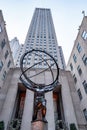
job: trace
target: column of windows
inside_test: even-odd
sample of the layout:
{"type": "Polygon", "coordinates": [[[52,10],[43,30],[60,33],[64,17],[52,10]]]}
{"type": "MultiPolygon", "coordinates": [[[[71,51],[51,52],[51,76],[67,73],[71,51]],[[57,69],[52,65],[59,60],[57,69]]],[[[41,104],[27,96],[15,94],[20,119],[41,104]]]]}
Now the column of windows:
{"type": "MultiPolygon", "coordinates": [[[[85,52],[83,55],[83,57],[82,55],[83,50],[81,45],[80,44],[79,42],[76,47],[77,49],[77,51],[79,55],[82,56],[82,58],[82,60],[86,68],[87,62],[87,56],[85,52]],[[81,55],[80,54],[81,52],[81,55]]],[[[87,81],[85,80],[84,79],[82,83],[85,93],[87,94],[87,81]]],[[[81,35],[83,40],[87,40],[87,31],[83,30],[82,35],[81,35]]],[[[82,74],[82,70],[80,64],[79,66],[78,64],[77,69],[79,76],[83,75],[82,74]]],[[[77,91],[78,95],[80,100],[82,100],[83,97],[81,92],[80,87],[77,91]]],[[[85,108],[84,107],[83,112],[86,120],[87,122],[87,109],[85,108]]],[[[75,53],[73,56],[74,63],[77,64],[78,62],[77,61],[77,57],[75,53]]],[[[70,66],[71,71],[75,70],[74,69],[72,62],[71,61],[70,66]]],[[[75,75],[75,73],[73,76],[75,84],[76,82],[77,84],[77,79],[75,75]]],[[[86,44],[85,42],[84,44],[86,44]]]]}
{"type": "MultiPolygon", "coordinates": [[[[6,40],[4,39],[3,39],[0,46],[1,46],[2,51],[3,50],[6,44],[6,40]]],[[[0,79],[4,80],[6,76],[7,73],[6,70],[3,70],[2,78],[0,79]]],[[[4,55],[5,60],[6,60],[9,54],[9,51],[7,49],[4,55]]],[[[1,59],[0,61],[0,71],[1,71],[4,65],[3,61],[1,59]]],[[[9,60],[7,64],[7,68],[9,68],[11,63],[11,60],[9,60]]],[[[1,28],[1,24],[0,26],[1,28]]],[[[0,29],[2,30],[2,28],[0,29]]],[[[1,32],[2,32],[3,31],[1,31],[1,32]]]]}

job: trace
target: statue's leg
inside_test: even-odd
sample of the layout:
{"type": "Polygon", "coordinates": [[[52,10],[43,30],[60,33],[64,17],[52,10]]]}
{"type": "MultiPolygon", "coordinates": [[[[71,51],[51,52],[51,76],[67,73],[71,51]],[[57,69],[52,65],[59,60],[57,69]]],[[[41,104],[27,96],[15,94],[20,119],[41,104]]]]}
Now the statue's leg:
{"type": "Polygon", "coordinates": [[[37,118],[37,110],[34,110],[33,119],[34,122],[37,118]]]}
{"type": "Polygon", "coordinates": [[[46,121],[45,117],[46,115],[46,108],[47,107],[43,106],[42,111],[42,116],[44,121],[46,121]]]}

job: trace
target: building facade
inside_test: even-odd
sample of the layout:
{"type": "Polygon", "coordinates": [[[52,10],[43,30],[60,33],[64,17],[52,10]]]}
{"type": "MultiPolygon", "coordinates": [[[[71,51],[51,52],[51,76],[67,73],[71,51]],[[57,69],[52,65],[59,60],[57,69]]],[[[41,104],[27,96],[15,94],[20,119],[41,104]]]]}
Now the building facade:
{"type": "Polygon", "coordinates": [[[1,9],[0,12],[0,92],[2,90],[2,86],[4,82],[9,69],[9,68],[13,66],[13,62],[12,53],[10,47],[8,38],[6,30],[6,29],[5,25],[6,27],[5,23],[2,13],[1,9]]]}
{"type": "Polygon", "coordinates": [[[62,68],[65,69],[66,67],[65,59],[64,58],[63,51],[61,46],[58,46],[59,50],[60,58],[61,58],[62,68]]]}
{"type": "Polygon", "coordinates": [[[18,52],[16,56],[16,60],[15,63],[16,67],[19,67],[20,65],[20,61],[21,57],[23,54],[23,50],[24,44],[20,44],[20,48],[19,46],[18,52]]]}
{"type": "MultiPolygon", "coordinates": [[[[50,9],[36,8],[32,19],[31,22],[27,35],[25,41],[22,53],[20,54],[22,55],[26,52],[33,49],[38,49],[43,50],[47,52],[53,56],[56,60],[59,66],[59,68],[64,69],[65,69],[65,61],[62,62],[63,58],[62,59],[61,61],[60,54],[60,49],[59,49],[57,40],[56,36],[53,22],[51,13],[50,9]]],[[[31,55],[26,64],[27,66],[27,63],[30,64],[37,62],[38,62],[38,61],[37,57],[31,57],[31,55]],[[33,59],[35,60],[32,60],[33,59]]],[[[44,68],[48,67],[42,63],[42,64],[36,66],[36,68],[44,68]]],[[[44,55],[37,54],[40,55],[42,58],[46,56],[44,55]]],[[[19,66],[19,59],[17,63],[17,66],[19,66]]],[[[63,54],[61,50],[62,56],[64,55],[63,54]]],[[[50,63],[51,65],[51,61],[49,61],[50,63]]],[[[61,49],[62,51],[62,48],[61,49]]]]}
{"type": "Polygon", "coordinates": [[[18,41],[17,37],[16,37],[9,42],[10,43],[10,47],[11,49],[14,62],[15,66],[16,65],[17,57],[20,47],[19,40],[18,41]]]}
{"type": "MultiPolygon", "coordinates": [[[[73,125],[75,126],[77,130],[85,130],[87,129],[85,119],[80,109],[80,102],[77,94],[72,76],[69,71],[66,71],[60,70],[59,75],[59,79],[60,85],[56,86],[56,87],[53,91],[46,93],[45,94],[45,98],[47,101],[47,103],[46,108],[47,106],[46,114],[47,126],[46,130],[55,130],[59,129],[66,130],[71,130],[69,126],[73,125]]],[[[20,81],[19,79],[21,72],[20,73],[20,68],[13,68],[12,70],[11,68],[6,79],[4,86],[8,91],[6,91],[4,92],[5,96],[5,99],[1,109],[0,117],[0,121],[4,121],[5,129],[6,130],[12,130],[13,126],[12,124],[17,120],[18,125],[20,125],[20,130],[35,130],[39,129],[39,126],[36,125],[37,128],[32,128],[33,117],[34,107],[34,92],[31,91],[27,89],[24,86],[20,81]]],[[[50,80],[50,74],[49,70],[47,71],[45,71],[42,76],[46,83],[47,82],[50,80]]],[[[32,69],[29,74],[33,74],[42,69],[32,69]]],[[[34,81],[41,79],[41,75],[39,78],[40,79],[34,78],[34,81]]],[[[54,73],[56,73],[56,71],[54,68],[54,73]]],[[[17,125],[16,127],[13,127],[16,129],[17,125]]]]}
{"type": "Polygon", "coordinates": [[[68,62],[67,69],[70,70],[73,76],[75,82],[76,90],[78,94],[79,97],[81,110],[84,114],[84,116],[87,123],[87,16],[84,16],[81,24],[79,28],[79,31],[76,38],[71,54],[68,62]]]}

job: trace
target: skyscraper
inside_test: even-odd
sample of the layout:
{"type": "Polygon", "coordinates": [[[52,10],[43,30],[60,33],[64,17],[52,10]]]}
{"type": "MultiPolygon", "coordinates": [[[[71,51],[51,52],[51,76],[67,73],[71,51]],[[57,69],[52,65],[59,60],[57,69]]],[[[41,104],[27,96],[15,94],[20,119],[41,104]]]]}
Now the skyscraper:
{"type": "MultiPolygon", "coordinates": [[[[58,48],[58,44],[56,36],[54,27],[51,13],[50,9],[36,8],[30,25],[26,38],[24,45],[23,50],[21,54],[22,55],[23,53],[28,51],[32,49],[38,49],[47,51],[47,52],[53,56],[56,60],[59,66],[59,68],[60,68],[64,69],[65,67],[65,60],[63,63],[60,57],[60,53],[59,51],[60,49],[58,48]]],[[[37,56],[35,57],[31,57],[30,55],[30,58],[25,62],[28,62],[24,64],[28,65],[26,64],[32,64],[32,62],[35,63],[33,62],[38,62],[39,58],[38,60],[37,56]]],[[[38,68],[43,68],[48,67],[45,64],[41,63],[42,64],[35,66],[38,68]]],[[[37,54],[40,55],[42,57],[47,58],[46,55],[37,54]]],[[[17,67],[19,64],[19,60],[17,63],[17,67]]],[[[52,64],[51,61],[50,62],[49,60],[50,64],[52,64]]],[[[53,68],[55,68],[54,65],[53,68]]]]}
{"type": "Polygon", "coordinates": [[[17,37],[16,37],[9,42],[10,44],[11,49],[14,62],[14,64],[16,64],[17,56],[18,52],[20,48],[19,39],[18,41],[17,37]]]}

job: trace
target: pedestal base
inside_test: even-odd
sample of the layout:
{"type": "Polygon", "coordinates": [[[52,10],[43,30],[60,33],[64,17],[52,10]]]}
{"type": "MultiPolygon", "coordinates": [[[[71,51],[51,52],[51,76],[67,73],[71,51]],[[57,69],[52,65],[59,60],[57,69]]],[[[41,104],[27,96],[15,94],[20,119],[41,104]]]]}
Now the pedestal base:
{"type": "Polygon", "coordinates": [[[35,121],[31,123],[31,130],[48,130],[47,122],[41,121],[35,121]]]}

